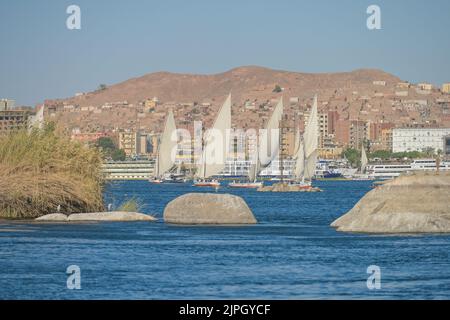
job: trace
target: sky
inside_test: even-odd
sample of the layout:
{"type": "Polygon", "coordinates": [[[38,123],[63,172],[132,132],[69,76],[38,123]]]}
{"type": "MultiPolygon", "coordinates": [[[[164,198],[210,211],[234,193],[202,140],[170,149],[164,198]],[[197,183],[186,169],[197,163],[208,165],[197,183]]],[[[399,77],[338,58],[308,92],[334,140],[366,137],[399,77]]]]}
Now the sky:
{"type": "Polygon", "coordinates": [[[412,82],[431,82],[437,85],[450,81],[450,0],[421,1],[417,0],[311,0],[307,1],[295,0],[166,0],[162,1],[144,0],[38,0],[0,0],[0,98],[15,99],[17,105],[35,105],[47,99],[69,97],[76,93],[95,90],[101,84],[109,85],[152,72],[162,71],[209,74],[223,72],[238,66],[257,65],[276,69],[303,72],[332,72],[349,71],[361,68],[378,68],[412,82]],[[66,27],[67,7],[74,4],[81,8],[81,30],[70,30],[66,27]],[[381,30],[369,30],[366,25],[368,5],[377,4],[381,10],[381,30]]]}

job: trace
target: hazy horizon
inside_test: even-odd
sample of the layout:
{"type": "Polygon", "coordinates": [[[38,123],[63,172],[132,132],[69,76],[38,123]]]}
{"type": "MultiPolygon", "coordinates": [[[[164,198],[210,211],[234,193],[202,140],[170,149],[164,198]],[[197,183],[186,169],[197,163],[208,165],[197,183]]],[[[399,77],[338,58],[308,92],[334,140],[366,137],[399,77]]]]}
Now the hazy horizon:
{"type": "Polygon", "coordinates": [[[116,1],[112,3],[104,0],[50,1],[31,2],[21,0],[0,3],[0,11],[7,13],[0,22],[0,41],[4,44],[0,61],[0,98],[16,99],[16,105],[34,105],[46,99],[71,97],[77,92],[94,91],[101,82],[109,85],[158,71],[198,74],[216,74],[241,66],[258,66],[279,70],[308,73],[348,72],[359,69],[379,69],[411,82],[430,82],[437,85],[450,81],[450,45],[446,34],[450,27],[450,1],[441,0],[425,3],[421,1],[350,1],[297,1],[263,2],[252,0],[243,3],[234,0],[225,2],[197,0],[189,3],[173,0],[162,3],[151,1],[116,1]],[[66,8],[74,3],[81,8],[81,30],[69,30],[66,26],[66,8]],[[368,5],[380,5],[382,30],[369,30],[366,25],[368,5]]]}

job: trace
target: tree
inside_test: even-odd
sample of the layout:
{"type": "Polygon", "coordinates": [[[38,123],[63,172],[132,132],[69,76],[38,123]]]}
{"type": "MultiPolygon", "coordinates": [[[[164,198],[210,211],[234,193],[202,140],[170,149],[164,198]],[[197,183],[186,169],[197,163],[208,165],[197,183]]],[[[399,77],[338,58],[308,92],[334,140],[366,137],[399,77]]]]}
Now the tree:
{"type": "Polygon", "coordinates": [[[107,89],[107,85],[105,84],[100,84],[98,87],[98,91],[101,91],[107,89]]]}
{"type": "Polygon", "coordinates": [[[346,158],[349,162],[352,167],[356,167],[359,166],[361,154],[359,153],[361,152],[355,149],[349,148],[342,153],[342,156],[346,158]]]}
{"type": "Polygon", "coordinates": [[[112,150],[116,149],[116,146],[113,140],[109,137],[100,137],[96,142],[96,146],[104,150],[112,150]]]}
{"type": "Polygon", "coordinates": [[[126,160],[126,155],[124,150],[120,149],[116,149],[111,153],[111,157],[113,161],[122,161],[126,160]]]}
{"type": "Polygon", "coordinates": [[[108,158],[107,159],[111,158],[115,161],[121,161],[125,160],[126,156],[124,152],[122,153],[123,150],[119,150],[115,143],[114,142],[110,137],[100,137],[95,143],[95,147],[99,149],[102,153],[104,158],[108,158]]]}
{"type": "Polygon", "coordinates": [[[282,88],[277,84],[273,90],[274,93],[278,93],[282,92],[282,88]]]}

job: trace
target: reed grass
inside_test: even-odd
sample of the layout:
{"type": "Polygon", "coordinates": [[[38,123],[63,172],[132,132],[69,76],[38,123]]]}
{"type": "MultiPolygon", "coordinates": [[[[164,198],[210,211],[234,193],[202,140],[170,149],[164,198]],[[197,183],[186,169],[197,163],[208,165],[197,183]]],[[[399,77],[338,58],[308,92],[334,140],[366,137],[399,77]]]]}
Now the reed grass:
{"type": "Polygon", "coordinates": [[[20,131],[0,137],[0,218],[20,219],[33,218],[57,211],[58,206],[60,206],[60,212],[68,214],[84,212],[103,211],[101,164],[102,160],[99,151],[57,135],[52,128],[48,127],[42,130],[20,131]]]}
{"type": "Polygon", "coordinates": [[[118,211],[131,212],[140,212],[143,207],[142,203],[140,203],[136,198],[132,198],[122,203],[118,209],[118,211]]]}

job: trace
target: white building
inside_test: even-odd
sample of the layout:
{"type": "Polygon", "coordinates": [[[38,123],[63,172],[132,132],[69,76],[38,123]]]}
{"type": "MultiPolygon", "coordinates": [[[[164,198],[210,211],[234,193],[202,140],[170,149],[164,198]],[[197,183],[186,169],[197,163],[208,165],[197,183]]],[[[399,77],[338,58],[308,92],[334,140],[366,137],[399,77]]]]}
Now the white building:
{"type": "Polygon", "coordinates": [[[430,148],[434,149],[435,151],[440,150],[444,151],[445,137],[450,135],[450,128],[401,128],[399,129],[393,129],[392,140],[393,148],[393,152],[398,152],[421,151],[430,148]]]}

